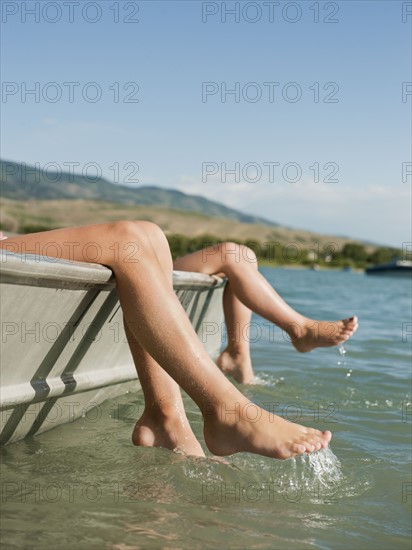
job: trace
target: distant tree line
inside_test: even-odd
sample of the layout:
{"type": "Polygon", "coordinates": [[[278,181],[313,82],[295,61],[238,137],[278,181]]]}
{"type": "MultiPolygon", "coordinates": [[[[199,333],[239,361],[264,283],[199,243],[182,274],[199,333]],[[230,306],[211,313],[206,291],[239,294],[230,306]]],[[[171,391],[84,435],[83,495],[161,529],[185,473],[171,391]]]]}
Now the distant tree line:
{"type": "MultiPolygon", "coordinates": [[[[386,247],[377,247],[370,253],[363,244],[353,243],[346,243],[341,249],[334,241],[322,245],[315,243],[308,248],[296,242],[283,243],[274,241],[264,242],[249,239],[245,240],[221,239],[211,235],[203,235],[195,237],[190,237],[179,234],[169,234],[167,238],[170,246],[173,258],[179,257],[212,245],[229,240],[248,247],[254,251],[259,261],[277,265],[297,264],[308,265],[316,264],[328,267],[351,267],[362,268],[372,265],[386,263],[396,258],[406,259],[401,249],[386,247]]],[[[410,252],[407,258],[411,258],[410,252]]]]}

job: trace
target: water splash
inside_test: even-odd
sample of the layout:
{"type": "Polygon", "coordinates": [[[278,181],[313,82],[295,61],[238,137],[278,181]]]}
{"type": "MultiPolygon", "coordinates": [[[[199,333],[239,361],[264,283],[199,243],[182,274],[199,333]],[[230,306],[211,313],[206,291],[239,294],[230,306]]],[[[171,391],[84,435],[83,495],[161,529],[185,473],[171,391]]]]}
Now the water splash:
{"type": "Polygon", "coordinates": [[[276,386],[280,385],[284,383],[285,379],[283,376],[279,378],[277,378],[272,375],[265,373],[258,373],[260,374],[255,374],[254,379],[254,385],[261,386],[276,386]]]}
{"type": "MultiPolygon", "coordinates": [[[[346,351],[343,344],[341,345],[340,345],[338,349],[340,354],[344,359],[345,357],[347,352],[346,351]]],[[[343,365],[341,366],[346,366],[347,362],[345,361],[339,361],[337,362],[338,366],[343,365]]],[[[347,373],[346,374],[346,378],[350,378],[352,374],[352,369],[349,369],[347,373]]]]}
{"type": "MultiPolygon", "coordinates": [[[[249,454],[236,455],[228,459],[231,463],[231,468],[221,466],[208,472],[207,479],[211,481],[223,481],[225,487],[237,487],[239,491],[248,490],[253,487],[260,493],[270,499],[271,502],[280,501],[296,502],[303,501],[315,503],[330,504],[336,500],[335,495],[343,489],[345,478],[341,470],[340,462],[331,449],[327,448],[314,453],[301,455],[295,458],[284,460],[276,460],[249,454]]],[[[196,470],[196,477],[200,475],[200,470],[196,470]]]]}
{"type": "Polygon", "coordinates": [[[301,500],[308,500],[315,503],[317,502],[330,503],[334,500],[334,495],[343,481],[344,477],[341,470],[341,463],[329,447],[314,453],[301,455],[297,457],[284,462],[281,466],[282,472],[278,478],[280,484],[282,496],[290,499],[290,495],[295,495],[295,498],[301,500]]]}
{"type": "Polygon", "coordinates": [[[307,455],[303,455],[302,462],[307,462],[318,482],[326,488],[332,483],[336,485],[342,481],[343,477],[341,470],[341,464],[339,460],[330,448],[326,448],[316,453],[312,453],[307,455]]]}
{"type": "MultiPolygon", "coordinates": [[[[339,346],[338,350],[341,356],[341,357],[345,358],[346,352],[345,348],[344,348],[343,344],[339,346]]],[[[346,361],[339,361],[337,362],[338,366],[342,365],[346,365],[346,361]]]]}

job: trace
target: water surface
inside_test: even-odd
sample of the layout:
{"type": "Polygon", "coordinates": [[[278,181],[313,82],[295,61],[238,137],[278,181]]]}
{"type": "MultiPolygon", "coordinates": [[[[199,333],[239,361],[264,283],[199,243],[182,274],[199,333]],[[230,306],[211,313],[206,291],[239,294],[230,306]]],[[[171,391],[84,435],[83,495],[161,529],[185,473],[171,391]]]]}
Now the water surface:
{"type": "MultiPolygon", "coordinates": [[[[412,487],[411,458],[411,280],[386,277],[368,277],[358,273],[322,272],[263,268],[264,274],[291,305],[310,316],[326,320],[358,314],[361,325],[355,337],[345,345],[346,355],[335,348],[298,355],[278,328],[273,330],[265,320],[254,317],[250,333],[257,385],[241,388],[250,399],[286,418],[334,432],[330,450],[284,462],[246,454],[237,455],[222,463],[209,457],[204,459],[185,458],[166,450],[135,448],[130,443],[130,432],[143,407],[142,394],[129,394],[105,403],[79,420],[36,437],[2,448],[2,541],[4,548],[63,549],[99,549],[228,548],[285,549],[410,548],[412,487]]],[[[185,396],[188,417],[203,445],[201,416],[193,402],[185,396]]]]}

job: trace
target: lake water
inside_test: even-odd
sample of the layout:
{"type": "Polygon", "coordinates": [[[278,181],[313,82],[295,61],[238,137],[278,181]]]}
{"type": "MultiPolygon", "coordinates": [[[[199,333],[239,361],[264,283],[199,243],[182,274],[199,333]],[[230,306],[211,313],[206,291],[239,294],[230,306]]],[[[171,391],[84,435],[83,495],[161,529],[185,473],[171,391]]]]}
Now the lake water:
{"type": "MultiPolygon", "coordinates": [[[[361,326],[353,339],[345,345],[346,353],[343,357],[336,348],[317,350],[309,354],[297,354],[278,329],[272,330],[266,321],[254,317],[250,334],[257,385],[241,388],[250,399],[289,419],[334,432],[330,450],[284,462],[242,453],[227,459],[227,464],[211,459],[185,458],[163,449],[133,448],[130,439],[131,429],[143,407],[142,396],[129,394],[106,403],[84,418],[36,437],[2,448],[2,544],[4,548],[57,549],[113,549],[118,550],[182,548],[331,549],[397,549],[410,548],[412,487],[411,456],[412,409],[411,404],[411,280],[350,273],[262,268],[264,274],[291,305],[310,316],[328,320],[358,314],[361,326]]],[[[195,405],[185,396],[189,419],[203,444],[201,418],[195,405]]]]}

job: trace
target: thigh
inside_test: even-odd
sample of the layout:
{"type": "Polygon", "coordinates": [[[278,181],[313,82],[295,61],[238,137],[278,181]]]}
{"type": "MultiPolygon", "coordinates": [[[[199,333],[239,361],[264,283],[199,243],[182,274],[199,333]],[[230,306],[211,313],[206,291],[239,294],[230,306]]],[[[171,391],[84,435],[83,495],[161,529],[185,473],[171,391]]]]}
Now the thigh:
{"type": "Polygon", "coordinates": [[[0,242],[0,248],[19,254],[34,254],[61,258],[76,261],[91,262],[109,265],[113,262],[116,252],[116,248],[120,246],[119,239],[112,222],[102,224],[64,228],[41,232],[10,237],[0,242]]]}
{"type": "Polygon", "coordinates": [[[218,246],[211,246],[184,256],[173,261],[173,268],[176,270],[197,272],[212,275],[225,275],[222,271],[222,264],[219,251],[220,250],[218,246]]]}

